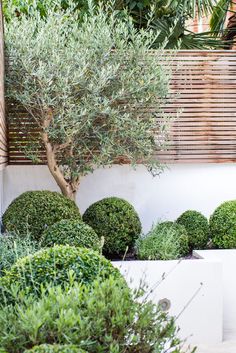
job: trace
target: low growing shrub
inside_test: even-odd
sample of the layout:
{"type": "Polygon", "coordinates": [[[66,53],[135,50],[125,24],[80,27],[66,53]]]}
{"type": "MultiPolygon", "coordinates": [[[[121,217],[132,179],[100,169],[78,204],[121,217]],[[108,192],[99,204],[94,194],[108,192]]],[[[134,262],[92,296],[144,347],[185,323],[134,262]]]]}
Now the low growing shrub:
{"type": "Polygon", "coordinates": [[[177,259],[184,256],[188,255],[189,252],[188,237],[186,229],[182,225],[172,222],[164,222],[154,226],[148,234],[144,237],[139,238],[136,243],[136,247],[137,257],[142,260],[168,260],[177,259]]]}
{"type": "Polygon", "coordinates": [[[113,267],[110,261],[92,250],[82,248],[59,245],[55,245],[54,247],[41,250],[32,255],[30,255],[18,260],[5,275],[0,280],[1,296],[2,294],[7,302],[13,299],[9,297],[8,292],[11,286],[18,286],[18,289],[26,291],[28,293],[35,293],[37,296],[40,291],[41,286],[50,283],[54,285],[58,285],[61,284],[62,286],[70,281],[72,276],[77,281],[82,283],[89,284],[98,277],[105,279],[111,275],[115,277],[121,277],[120,273],[117,269],[113,267]]]}
{"type": "Polygon", "coordinates": [[[130,204],[125,200],[115,197],[109,197],[101,200],[91,205],[86,211],[83,216],[83,220],[93,228],[100,238],[104,236],[104,253],[108,256],[120,256],[124,255],[127,249],[132,250],[136,240],[140,234],[141,230],[141,223],[137,213],[131,204],[130,204]]]}
{"type": "Polygon", "coordinates": [[[229,201],[225,202],[218,207],[210,218],[210,231],[212,242],[215,247],[224,249],[231,248],[236,248],[236,200],[232,200],[234,201],[229,201]]]}
{"type": "Polygon", "coordinates": [[[205,249],[207,246],[209,239],[209,226],[207,218],[199,212],[193,210],[189,210],[185,212],[177,219],[176,223],[183,225],[186,228],[188,235],[190,250],[197,249],[205,249]]]}
{"type": "Polygon", "coordinates": [[[3,276],[6,270],[9,270],[10,268],[18,259],[34,253],[39,250],[38,244],[34,241],[27,235],[23,238],[17,234],[13,233],[8,233],[10,234],[0,235],[0,276],[3,276]]]}
{"type": "Polygon", "coordinates": [[[61,345],[53,344],[55,345],[45,344],[41,344],[43,345],[35,346],[31,349],[23,351],[25,352],[23,353],[86,353],[85,351],[81,349],[76,346],[72,345],[61,345]]]}
{"type": "Polygon", "coordinates": [[[5,230],[10,231],[16,231],[23,236],[28,233],[36,240],[40,239],[42,232],[49,226],[63,219],[75,219],[73,218],[81,219],[79,211],[75,203],[57,192],[45,191],[29,191],[22,194],[11,203],[5,212],[2,219],[5,230]]]}
{"type": "Polygon", "coordinates": [[[96,250],[99,250],[101,247],[101,242],[98,236],[95,232],[90,226],[79,220],[63,220],[56,223],[49,227],[43,232],[41,242],[41,246],[46,247],[50,247],[55,244],[68,245],[89,248],[96,250]]]}
{"type": "MultiPolygon", "coordinates": [[[[20,305],[5,307],[0,305],[0,340],[3,348],[12,353],[21,353],[28,347],[43,344],[68,344],[77,346],[90,353],[151,353],[158,352],[162,353],[181,352],[174,320],[170,318],[152,302],[141,298],[142,290],[132,292],[128,287],[123,285],[123,281],[111,277],[103,281],[96,280],[90,287],[76,283],[65,288],[59,287],[49,288],[47,294],[42,293],[40,299],[35,300],[31,297],[27,297],[20,305]]],[[[36,353],[43,351],[32,350],[36,353]]]]}

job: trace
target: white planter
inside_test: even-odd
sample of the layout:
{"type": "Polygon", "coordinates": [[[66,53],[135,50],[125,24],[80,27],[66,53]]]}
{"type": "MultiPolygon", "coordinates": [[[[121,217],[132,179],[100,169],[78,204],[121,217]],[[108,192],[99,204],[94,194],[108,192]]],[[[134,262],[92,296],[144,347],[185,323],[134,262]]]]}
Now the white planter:
{"type": "Polygon", "coordinates": [[[222,310],[223,306],[222,293],[222,267],[221,262],[213,260],[184,260],[180,261],[133,261],[113,262],[114,266],[118,267],[132,288],[137,288],[143,279],[153,292],[150,297],[156,304],[162,299],[168,299],[171,304],[169,313],[177,318],[177,324],[180,328],[180,336],[185,339],[186,338],[188,343],[198,344],[202,343],[209,344],[214,344],[222,341],[222,320],[223,315],[222,310]]]}
{"type": "MultiPolygon", "coordinates": [[[[210,261],[218,261],[222,263],[222,279],[223,301],[223,324],[224,340],[236,340],[236,270],[236,250],[232,249],[233,250],[209,250],[195,251],[194,253],[200,258],[210,261]]],[[[236,347],[235,350],[236,353],[236,347]]]]}

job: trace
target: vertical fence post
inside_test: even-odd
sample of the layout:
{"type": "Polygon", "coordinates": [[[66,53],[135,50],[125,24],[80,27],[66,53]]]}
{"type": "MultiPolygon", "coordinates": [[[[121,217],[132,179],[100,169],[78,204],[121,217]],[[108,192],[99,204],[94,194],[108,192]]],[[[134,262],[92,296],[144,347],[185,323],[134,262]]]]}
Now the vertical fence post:
{"type": "Polygon", "coordinates": [[[0,0],[0,216],[1,218],[3,207],[3,170],[4,168],[7,164],[8,159],[7,138],[7,131],[5,115],[5,109],[4,86],[4,79],[5,75],[4,64],[4,39],[3,20],[2,1],[0,0]]]}

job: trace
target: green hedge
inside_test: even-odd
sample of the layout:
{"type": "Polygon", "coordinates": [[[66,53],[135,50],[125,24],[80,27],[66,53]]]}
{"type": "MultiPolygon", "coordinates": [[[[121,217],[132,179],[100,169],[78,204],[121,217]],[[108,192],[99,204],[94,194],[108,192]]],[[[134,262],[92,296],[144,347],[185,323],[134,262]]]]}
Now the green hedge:
{"type": "Polygon", "coordinates": [[[207,218],[199,212],[193,210],[189,210],[185,212],[175,221],[179,224],[183,225],[186,229],[188,234],[190,250],[197,249],[205,249],[207,246],[209,239],[209,226],[207,218]]]}
{"type": "Polygon", "coordinates": [[[73,218],[81,219],[78,207],[76,205],[73,201],[56,192],[46,191],[29,191],[22,194],[11,203],[5,212],[2,219],[5,230],[10,231],[16,231],[23,236],[28,233],[35,239],[40,239],[42,232],[49,226],[63,219],[75,219],[73,218]]]}
{"type": "Polygon", "coordinates": [[[41,286],[49,283],[53,285],[64,285],[70,281],[69,276],[69,272],[74,279],[75,280],[82,283],[89,284],[97,278],[107,278],[112,275],[117,278],[121,277],[120,272],[112,266],[111,262],[92,250],[83,248],[60,245],[55,245],[54,247],[41,250],[32,255],[19,259],[11,268],[0,280],[0,284],[1,294],[7,298],[7,293],[11,286],[14,285],[18,287],[18,290],[25,290],[26,292],[40,294],[41,286]]]}
{"type": "Polygon", "coordinates": [[[105,255],[112,256],[122,256],[126,251],[128,246],[129,252],[133,248],[135,241],[141,233],[141,223],[137,213],[132,205],[125,200],[115,197],[109,197],[101,200],[91,205],[86,211],[83,216],[83,220],[93,228],[100,238],[104,236],[104,246],[103,250],[105,255]]]}
{"type": "Polygon", "coordinates": [[[136,245],[136,250],[138,259],[145,260],[172,260],[180,258],[189,254],[188,235],[186,229],[182,225],[172,222],[167,221],[156,225],[151,230],[145,237],[141,237],[137,240],[136,245]]]}
{"type": "Polygon", "coordinates": [[[210,230],[212,242],[215,247],[224,249],[231,248],[236,248],[236,200],[234,200],[225,202],[218,207],[210,218],[210,230]]]}
{"type": "Polygon", "coordinates": [[[72,345],[59,345],[55,344],[55,345],[44,344],[42,345],[36,346],[31,349],[23,351],[25,352],[23,353],[85,353],[87,352],[81,349],[76,346],[72,345]]]}
{"type": "Polygon", "coordinates": [[[63,220],[56,223],[49,227],[43,232],[41,242],[41,246],[46,247],[50,247],[55,244],[68,245],[89,248],[96,250],[99,250],[101,246],[101,243],[98,236],[95,232],[90,226],[79,220],[63,220]]]}

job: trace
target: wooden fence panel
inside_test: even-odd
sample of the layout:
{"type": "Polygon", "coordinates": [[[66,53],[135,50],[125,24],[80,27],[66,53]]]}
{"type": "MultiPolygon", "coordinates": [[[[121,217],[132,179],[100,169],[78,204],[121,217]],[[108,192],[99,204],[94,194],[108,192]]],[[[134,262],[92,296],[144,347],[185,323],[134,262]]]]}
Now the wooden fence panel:
{"type": "MultiPolygon", "coordinates": [[[[172,121],[171,125],[170,140],[167,151],[158,151],[157,156],[162,162],[177,163],[188,163],[205,162],[209,163],[232,162],[236,162],[236,51],[179,51],[173,60],[173,75],[170,88],[178,94],[174,101],[169,102],[164,110],[171,116],[176,116],[176,111],[181,110],[180,116],[172,121]]],[[[9,164],[29,164],[33,162],[26,158],[21,148],[26,144],[27,136],[24,131],[19,131],[19,121],[26,119],[31,126],[32,134],[36,136],[38,132],[37,128],[24,111],[18,107],[9,105],[8,109],[9,119],[9,164]]],[[[41,153],[42,163],[45,163],[45,154],[42,148],[41,153]]],[[[155,111],[155,107],[151,108],[155,111]]]]}
{"type": "Polygon", "coordinates": [[[181,109],[182,114],[173,122],[171,131],[170,144],[168,151],[159,153],[163,160],[173,162],[211,162],[215,163],[220,162],[236,162],[236,51],[180,51],[174,60],[174,64],[178,69],[173,76],[172,85],[173,90],[179,92],[179,96],[175,102],[171,102],[165,109],[172,115],[176,108],[181,109]]]}
{"type": "Polygon", "coordinates": [[[7,145],[7,131],[5,117],[5,113],[4,94],[4,50],[3,29],[3,24],[2,9],[2,5],[0,1],[0,169],[1,169],[6,165],[8,160],[7,145]]]}

